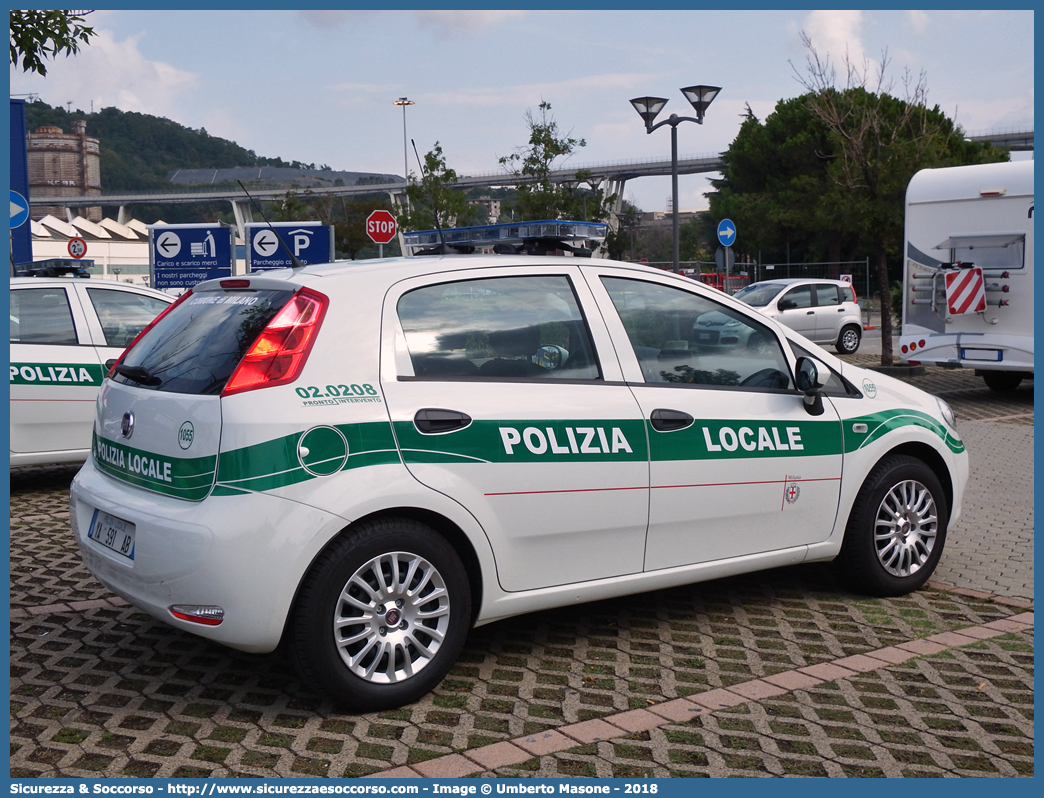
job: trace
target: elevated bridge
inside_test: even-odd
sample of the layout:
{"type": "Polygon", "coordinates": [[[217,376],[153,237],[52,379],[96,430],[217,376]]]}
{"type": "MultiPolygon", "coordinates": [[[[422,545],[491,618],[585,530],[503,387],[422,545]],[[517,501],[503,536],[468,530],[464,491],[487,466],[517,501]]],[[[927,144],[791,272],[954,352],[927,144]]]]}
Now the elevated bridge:
{"type": "MultiPolygon", "coordinates": [[[[232,204],[235,220],[241,236],[245,225],[253,220],[251,202],[238,187],[234,188],[205,188],[177,191],[104,193],[100,195],[79,197],[38,195],[32,194],[30,204],[65,207],[69,221],[75,216],[72,209],[103,205],[120,207],[118,222],[122,223],[130,218],[129,206],[149,204],[170,204],[227,201],[232,204]]],[[[576,174],[582,170],[591,176],[585,181],[595,188],[605,184],[606,195],[616,194],[618,202],[613,214],[620,212],[626,181],[642,177],[671,175],[671,159],[640,160],[571,165],[551,172],[551,181],[557,183],[577,183],[576,174]]],[[[386,193],[392,203],[399,203],[407,185],[404,179],[393,182],[346,186],[258,188],[249,189],[251,197],[258,201],[282,199],[290,191],[301,197],[343,197],[386,193]]],[[[1008,148],[1013,151],[1033,151],[1034,130],[980,132],[966,137],[971,140],[1008,148]]],[[[519,177],[502,171],[460,177],[454,187],[463,189],[512,186],[535,181],[531,178],[519,177]]],[[[678,156],[678,175],[719,172],[723,164],[721,154],[678,156]]]]}

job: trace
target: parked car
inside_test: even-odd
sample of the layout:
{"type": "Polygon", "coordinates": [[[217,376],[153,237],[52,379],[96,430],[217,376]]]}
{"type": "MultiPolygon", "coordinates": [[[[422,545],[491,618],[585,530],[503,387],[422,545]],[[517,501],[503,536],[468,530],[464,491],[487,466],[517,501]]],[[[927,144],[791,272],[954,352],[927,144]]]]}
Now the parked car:
{"type": "Polygon", "coordinates": [[[846,281],[825,279],[785,278],[754,283],[735,294],[735,298],[759,310],[764,314],[819,344],[832,344],[838,353],[851,354],[857,351],[861,341],[862,319],[853,286],[846,281]]]}
{"type": "Polygon", "coordinates": [[[20,277],[10,279],[10,466],[79,462],[85,460],[90,451],[95,412],[94,404],[106,370],[105,361],[117,358],[154,317],[173,302],[174,298],[158,291],[103,279],[20,277]]]}
{"type": "Polygon", "coordinates": [[[839,559],[850,587],[876,595],[900,595],[922,586],[941,557],[948,525],[958,517],[969,464],[951,411],[943,401],[900,381],[844,363],[741,302],[692,280],[638,265],[578,257],[507,254],[415,257],[308,266],[201,283],[182,296],[127,351],[100,388],[93,454],[71,483],[71,520],[84,562],[98,580],[140,609],[178,628],[244,651],[270,652],[283,641],[306,681],[354,711],[383,709],[416,700],[438,684],[454,662],[471,627],[524,613],[804,562],[839,559]],[[764,339],[764,345],[705,353],[689,345],[697,318],[718,311],[764,339]]]}

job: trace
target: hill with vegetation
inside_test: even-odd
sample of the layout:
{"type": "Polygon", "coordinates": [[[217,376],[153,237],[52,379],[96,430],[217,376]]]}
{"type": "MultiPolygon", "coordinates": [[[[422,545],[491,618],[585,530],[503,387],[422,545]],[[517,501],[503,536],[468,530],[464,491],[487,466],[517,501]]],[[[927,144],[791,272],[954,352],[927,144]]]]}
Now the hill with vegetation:
{"type": "MultiPolygon", "coordinates": [[[[25,105],[27,130],[31,132],[42,126],[55,126],[70,134],[74,120],[85,120],[87,136],[99,140],[102,192],[162,191],[171,189],[170,174],[180,170],[203,169],[232,169],[238,167],[274,167],[286,169],[317,169],[316,165],[261,156],[231,141],[210,135],[204,128],[196,130],[162,117],[110,108],[94,113],[68,110],[37,101],[25,105]]],[[[169,223],[232,221],[228,203],[211,202],[169,205],[137,205],[132,210],[134,217],[149,223],[162,219],[169,223]]],[[[117,210],[103,205],[106,215],[115,217],[117,210]]]]}

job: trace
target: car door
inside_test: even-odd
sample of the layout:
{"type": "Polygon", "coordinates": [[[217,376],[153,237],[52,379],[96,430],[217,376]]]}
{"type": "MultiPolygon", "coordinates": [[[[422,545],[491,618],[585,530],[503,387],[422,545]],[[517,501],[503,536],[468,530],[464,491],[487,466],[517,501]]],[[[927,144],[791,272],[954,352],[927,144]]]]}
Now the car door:
{"type": "Polygon", "coordinates": [[[457,500],[474,515],[485,530],[495,554],[499,581],[504,590],[519,591],[642,572],[648,516],[648,456],[645,426],[633,395],[624,383],[603,321],[582,311],[591,304],[590,294],[576,267],[532,265],[516,270],[472,270],[407,280],[391,289],[385,301],[382,352],[382,385],[403,462],[418,481],[457,500]]]}
{"type": "Polygon", "coordinates": [[[622,370],[640,405],[650,439],[650,521],[645,566],[647,571],[803,546],[826,539],[832,530],[838,503],[842,462],[841,422],[831,405],[818,418],[805,411],[802,395],[794,389],[789,358],[778,336],[751,311],[739,310],[739,303],[724,303],[664,279],[636,277],[633,272],[600,270],[590,282],[620,354],[622,370]],[[750,330],[739,339],[760,336],[764,343],[758,348],[739,344],[730,350],[685,347],[685,334],[704,313],[722,313],[750,330]]]}
{"type": "Polygon", "coordinates": [[[830,343],[837,340],[842,321],[848,309],[842,303],[840,293],[837,285],[829,283],[816,283],[813,287],[815,303],[816,332],[812,340],[823,343],[830,343]]]}
{"type": "Polygon", "coordinates": [[[11,434],[10,449],[13,455],[85,451],[90,449],[96,398],[104,373],[87,328],[85,314],[75,291],[75,283],[64,284],[47,282],[36,285],[12,285],[10,295],[10,380],[11,434]]]}
{"type": "Polygon", "coordinates": [[[811,288],[809,284],[795,286],[784,292],[776,301],[776,307],[778,311],[777,319],[782,323],[810,339],[815,340],[816,332],[816,318],[811,288]]]}

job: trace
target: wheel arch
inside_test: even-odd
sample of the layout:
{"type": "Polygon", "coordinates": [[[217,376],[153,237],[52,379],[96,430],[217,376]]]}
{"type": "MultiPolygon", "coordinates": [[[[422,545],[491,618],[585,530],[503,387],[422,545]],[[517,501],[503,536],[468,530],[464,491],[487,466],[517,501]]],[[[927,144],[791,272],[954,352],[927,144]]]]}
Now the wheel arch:
{"type": "Polygon", "coordinates": [[[404,518],[418,522],[430,527],[445,538],[457,553],[467,574],[472,600],[472,615],[469,625],[473,626],[479,611],[483,594],[482,571],[477,553],[465,532],[454,521],[439,513],[419,507],[402,506],[382,509],[357,518],[342,529],[318,550],[302,574],[287,612],[281,635],[281,643],[286,640],[302,588],[315,564],[335,542],[351,532],[354,527],[363,522],[382,518],[404,518]]]}
{"type": "Polygon", "coordinates": [[[953,509],[954,489],[953,478],[950,470],[941,454],[934,448],[928,444],[920,441],[908,441],[897,446],[884,453],[875,464],[874,468],[889,457],[896,455],[905,455],[913,457],[925,463],[926,466],[934,472],[944,490],[947,507],[947,515],[949,516],[953,509]]]}

